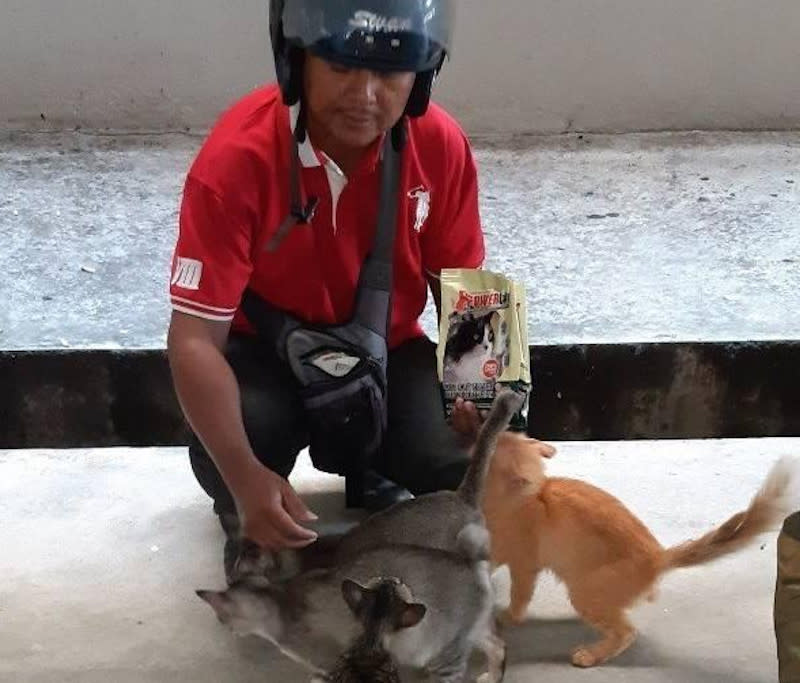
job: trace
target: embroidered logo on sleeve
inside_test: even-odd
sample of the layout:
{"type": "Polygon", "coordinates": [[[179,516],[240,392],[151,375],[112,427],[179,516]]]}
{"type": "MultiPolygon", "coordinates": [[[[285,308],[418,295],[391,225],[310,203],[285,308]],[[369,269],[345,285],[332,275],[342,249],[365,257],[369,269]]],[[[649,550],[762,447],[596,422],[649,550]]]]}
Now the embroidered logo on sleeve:
{"type": "Polygon", "coordinates": [[[418,186],[408,193],[408,197],[416,201],[415,219],[414,228],[415,232],[420,232],[429,215],[430,209],[430,192],[422,186],[418,186]]]}
{"type": "Polygon", "coordinates": [[[202,275],[203,265],[201,261],[182,257],[178,257],[174,269],[171,285],[188,290],[198,290],[200,285],[202,275]]]}

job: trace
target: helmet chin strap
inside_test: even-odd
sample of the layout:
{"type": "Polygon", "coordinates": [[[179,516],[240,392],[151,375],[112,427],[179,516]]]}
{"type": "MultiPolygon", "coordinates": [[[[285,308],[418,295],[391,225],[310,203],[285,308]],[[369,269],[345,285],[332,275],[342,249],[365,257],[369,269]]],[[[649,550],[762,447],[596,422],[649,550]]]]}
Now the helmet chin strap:
{"type": "MultiPolygon", "coordinates": [[[[289,187],[290,197],[288,214],[266,246],[267,251],[273,252],[277,249],[292,229],[299,224],[307,224],[312,221],[320,200],[318,196],[310,196],[306,202],[300,176],[299,146],[307,140],[306,109],[301,97],[299,104],[299,110],[293,133],[290,152],[289,187]]],[[[405,118],[405,113],[390,131],[392,147],[397,154],[401,153],[406,141],[405,118]]]]}
{"type": "Polygon", "coordinates": [[[295,141],[298,145],[305,142],[307,135],[307,120],[306,107],[303,98],[301,97],[298,103],[299,107],[298,110],[298,114],[293,133],[295,141]]]}
{"type": "Polygon", "coordinates": [[[295,225],[310,223],[319,204],[319,197],[312,196],[305,201],[300,175],[299,145],[304,143],[307,137],[305,107],[301,97],[297,121],[293,132],[290,153],[289,185],[290,197],[288,214],[266,246],[268,251],[275,251],[280,245],[295,225]]]}

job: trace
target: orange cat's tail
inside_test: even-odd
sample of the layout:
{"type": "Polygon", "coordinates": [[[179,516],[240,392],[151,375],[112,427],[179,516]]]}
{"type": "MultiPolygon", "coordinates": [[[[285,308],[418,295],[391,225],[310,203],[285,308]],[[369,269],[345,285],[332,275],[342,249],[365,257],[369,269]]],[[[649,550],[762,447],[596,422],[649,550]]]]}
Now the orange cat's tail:
{"type": "Polygon", "coordinates": [[[757,535],[779,526],[783,519],[797,507],[797,500],[792,501],[797,471],[796,461],[785,458],[778,461],[770,471],[764,483],[753,498],[749,507],[745,510],[736,514],[721,525],[698,539],[685,542],[665,550],[665,570],[692,566],[706,563],[740,550],[754,540],[757,535]]]}

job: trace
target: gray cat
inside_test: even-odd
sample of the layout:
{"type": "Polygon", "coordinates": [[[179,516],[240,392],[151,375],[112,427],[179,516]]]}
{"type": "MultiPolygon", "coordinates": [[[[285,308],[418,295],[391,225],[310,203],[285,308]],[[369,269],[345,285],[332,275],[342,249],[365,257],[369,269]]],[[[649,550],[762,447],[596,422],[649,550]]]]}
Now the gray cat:
{"type": "Polygon", "coordinates": [[[231,586],[224,592],[198,591],[198,595],[213,607],[220,621],[240,635],[256,635],[273,643],[285,654],[322,679],[340,664],[341,653],[350,648],[363,629],[347,602],[342,599],[341,585],[348,580],[368,587],[381,577],[398,576],[406,588],[405,602],[424,605],[426,610],[415,625],[382,633],[381,646],[397,665],[429,673],[443,683],[463,682],[470,655],[476,647],[486,653],[490,669],[481,679],[493,683],[502,680],[506,648],[493,632],[493,593],[490,580],[485,531],[481,526],[464,530],[457,553],[413,546],[394,545],[367,550],[343,566],[308,571],[280,584],[254,585],[244,582],[231,586]]]}
{"type": "Polygon", "coordinates": [[[365,584],[379,577],[399,576],[417,600],[426,606],[427,612],[420,623],[383,639],[386,650],[399,664],[433,673],[443,682],[463,681],[469,656],[476,646],[488,656],[489,670],[482,680],[501,681],[506,650],[493,632],[493,602],[488,559],[488,538],[480,507],[489,462],[499,436],[524,399],[511,390],[500,391],[476,439],[473,456],[461,485],[455,492],[437,492],[406,501],[373,516],[344,536],[333,551],[327,567],[305,570],[301,553],[291,554],[292,561],[276,567],[279,574],[288,566],[299,573],[278,583],[246,576],[223,593],[201,591],[197,593],[214,607],[220,620],[238,633],[258,635],[276,644],[283,652],[321,676],[335,665],[338,655],[350,645],[358,633],[358,621],[341,598],[340,587],[346,579],[365,584]]]}

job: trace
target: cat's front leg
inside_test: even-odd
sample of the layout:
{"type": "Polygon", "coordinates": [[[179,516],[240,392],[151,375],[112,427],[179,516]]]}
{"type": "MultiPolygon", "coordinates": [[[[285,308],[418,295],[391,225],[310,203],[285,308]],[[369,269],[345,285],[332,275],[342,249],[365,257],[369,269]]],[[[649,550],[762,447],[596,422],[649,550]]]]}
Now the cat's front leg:
{"type": "Polygon", "coordinates": [[[513,624],[522,622],[527,614],[539,573],[537,569],[510,564],[511,584],[511,597],[509,606],[501,615],[501,622],[505,624],[513,624]]]}
{"type": "Polygon", "coordinates": [[[439,673],[437,677],[438,683],[464,683],[467,667],[465,662],[464,666],[447,672],[439,673]]]}
{"type": "Polygon", "coordinates": [[[468,667],[469,653],[469,648],[464,641],[459,641],[439,655],[435,661],[430,663],[427,668],[427,673],[435,678],[438,683],[464,683],[468,667]]]}
{"type": "Polygon", "coordinates": [[[487,658],[488,662],[488,670],[477,678],[477,683],[498,683],[502,681],[505,673],[507,648],[505,643],[500,637],[493,633],[489,633],[483,640],[478,643],[478,647],[483,651],[487,658]]]}

